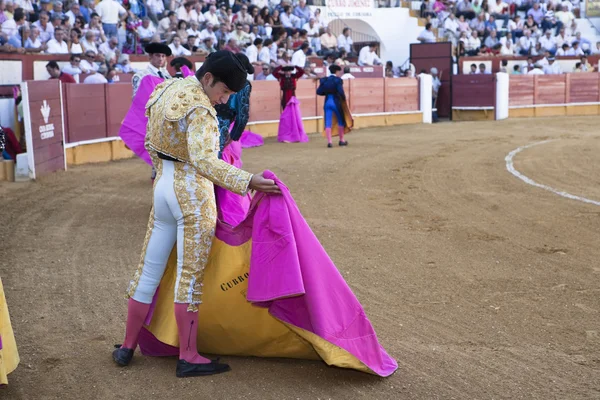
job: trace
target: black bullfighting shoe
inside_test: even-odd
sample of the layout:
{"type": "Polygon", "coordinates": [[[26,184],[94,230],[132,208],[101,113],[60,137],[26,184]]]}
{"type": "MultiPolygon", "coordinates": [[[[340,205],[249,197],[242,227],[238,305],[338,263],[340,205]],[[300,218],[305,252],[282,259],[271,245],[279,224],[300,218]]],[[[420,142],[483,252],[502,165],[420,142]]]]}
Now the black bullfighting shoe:
{"type": "Polygon", "coordinates": [[[113,351],[113,359],[118,365],[123,366],[128,366],[132,359],[134,354],[134,350],[121,347],[121,345],[115,345],[116,349],[116,350],[113,351]]]}
{"type": "Polygon", "coordinates": [[[176,372],[176,376],[182,378],[187,377],[204,376],[217,374],[226,372],[232,370],[228,364],[220,363],[216,360],[211,361],[211,363],[205,364],[193,364],[186,361],[180,359],[177,364],[176,372]]]}

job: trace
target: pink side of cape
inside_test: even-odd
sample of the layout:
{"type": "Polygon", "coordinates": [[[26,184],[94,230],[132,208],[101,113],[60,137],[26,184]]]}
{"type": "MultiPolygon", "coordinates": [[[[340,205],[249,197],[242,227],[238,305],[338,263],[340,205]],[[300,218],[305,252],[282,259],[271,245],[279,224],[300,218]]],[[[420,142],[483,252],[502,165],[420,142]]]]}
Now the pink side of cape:
{"type": "Polygon", "coordinates": [[[309,139],[305,132],[302,120],[299,102],[296,97],[292,97],[287,104],[280,118],[278,133],[278,142],[285,142],[293,143],[297,142],[308,142],[309,139]]]}

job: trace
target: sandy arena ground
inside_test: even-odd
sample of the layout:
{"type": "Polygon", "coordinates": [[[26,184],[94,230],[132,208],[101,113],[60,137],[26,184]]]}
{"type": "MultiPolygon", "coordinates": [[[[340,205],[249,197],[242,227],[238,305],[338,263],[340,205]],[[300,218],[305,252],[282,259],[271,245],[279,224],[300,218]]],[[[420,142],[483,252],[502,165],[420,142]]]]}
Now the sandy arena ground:
{"type": "Polygon", "coordinates": [[[504,157],[515,148],[547,139],[557,139],[522,151],[515,158],[515,168],[535,181],[578,196],[600,201],[600,149],[599,118],[514,120],[497,123],[450,123],[362,130],[349,135],[350,147],[326,149],[323,138],[316,136],[307,145],[283,145],[270,139],[264,147],[245,151],[245,168],[255,172],[270,167],[291,189],[305,217],[364,306],[385,348],[399,363],[399,372],[387,379],[330,367],[320,362],[227,357],[234,371],[209,378],[176,379],[174,359],[152,359],[136,355],[135,364],[126,369],[116,367],[111,360],[112,345],[123,340],[126,305],[123,294],[139,258],[150,206],[149,167],[137,160],[77,167],[34,183],[0,184],[0,268],[22,361],[7,389],[0,391],[1,399],[278,399],[600,399],[600,206],[561,197],[521,181],[507,171],[504,157]]]}

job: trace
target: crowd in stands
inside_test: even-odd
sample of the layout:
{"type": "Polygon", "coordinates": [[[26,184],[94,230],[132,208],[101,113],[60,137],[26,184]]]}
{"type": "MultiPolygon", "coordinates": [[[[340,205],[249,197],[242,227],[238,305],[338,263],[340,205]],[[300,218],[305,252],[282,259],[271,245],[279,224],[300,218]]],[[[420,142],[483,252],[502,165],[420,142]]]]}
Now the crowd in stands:
{"type": "MultiPolygon", "coordinates": [[[[417,38],[419,42],[426,43],[436,42],[439,38],[452,42],[455,57],[474,56],[498,56],[502,57],[521,56],[531,57],[525,65],[514,65],[508,73],[552,74],[593,71],[595,67],[590,66],[586,56],[600,53],[600,42],[594,44],[587,38],[583,37],[577,26],[576,19],[580,14],[581,0],[497,0],[461,0],[455,1],[423,0],[420,9],[420,16],[426,20],[426,26],[417,38]],[[576,56],[580,58],[580,62],[576,64],[572,71],[562,71],[555,58],[576,56]],[[539,59],[534,64],[533,59],[539,59]]],[[[484,64],[472,64],[471,73],[486,73],[480,70],[484,64]]]]}
{"type": "MultiPolygon", "coordinates": [[[[102,0],[0,0],[0,53],[28,53],[71,54],[70,63],[61,69],[77,79],[80,74],[97,75],[88,82],[114,82],[118,77],[117,72],[132,73],[129,54],[144,54],[144,47],[151,42],[162,42],[168,44],[174,56],[206,55],[221,49],[245,53],[258,71],[253,79],[273,79],[272,72],[277,66],[292,65],[304,69],[306,78],[314,77],[306,57],[311,55],[322,57],[326,67],[334,63],[342,66],[355,65],[380,65],[376,42],[355,50],[349,27],[337,36],[332,33],[318,8],[308,8],[314,1],[298,0],[102,0]]],[[[52,77],[56,66],[52,64],[46,68],[52,77]]]]}

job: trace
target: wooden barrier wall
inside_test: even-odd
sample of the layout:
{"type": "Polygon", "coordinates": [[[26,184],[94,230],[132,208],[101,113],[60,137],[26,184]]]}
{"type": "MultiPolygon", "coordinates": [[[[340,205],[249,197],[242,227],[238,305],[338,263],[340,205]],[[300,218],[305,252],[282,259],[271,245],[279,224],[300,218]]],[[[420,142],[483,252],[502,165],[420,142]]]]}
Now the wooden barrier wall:
{"type": "Polygon", "coordinates": [[[600,74],[596,73],[570,73],[572,74],[552,75],[511,75],[509,79],[509,107],[557,104],[584,103],[596,103],[600,102],[600,74]]]}
{"type": "MultiPolygon", "coordinates": [[[[460,57],[458,63],[458,74],[465,74],[469,69],[471,64],[475,64],[479,66],[480,62],[491,66],[491,72],[493,73],[500,72],[500,69],[502,60],[508,60],[510,65],[515,62],[524,63],[527,61],[528,57],[522,56],[475,56],[471,57],[460,57]]],[[[593,66],[598,64],[600,58],[600,54],[593,54],[588,56],[587,56],[589,64],[593,66]]],[[[574,63],[579,61],[581,57],[570,56],[565,57],[558,57],[556,61],[571,61],[574,63]]],[[[534,63],[544,57],[542,56],[534,56],[532,58],[534,63]]],[[[509,72],[513,71],[511,67],[509,72]]],[[[571,71],[562,71],[566,73],[571,71]]]]}
{"type": "Polygon", "coordinates": [[[36,178],[43,176],[55,171],[65,169],[65,163],[63,141],[63,131],[60,83],[57,79],[52,81],[38,82],[34,85],[28,85],[25,97],[28,101],[24,109],[25,114],[30,117],[30,125],[25,127],[32,130],[27,143],[33,150],[30,155],[30,159],[36,178]]]}
{"type": "MultiPolygon", "coordinates": [[[[118,136],[121,123],[129,109],[131,104],[132,88],[129,83],[115,83],[113,84],[91,84],[87,85],[63,84],[63,102],[65,117],[65,137],[67,143],[74,143],[118,136]]],[[[419,112],[419,84],[417,78],[365,78],[344,81],[344,87],[349,107],[354,114],[391,113],[398,112],[419,112]]],[[[252,83],[253,88],[250,100],[250,122],[278,121],[281,113],[279,82],[274,81],[257,81],[252,83]]],[[[322,117],[324,97],[316,95],[318,80],[305,79],[299,81],[296,93],[299,100],[303,119],[322,117]]],[[[38,85],[54,87],[58,97],[58,80],[33,81],[36,88],[38,85]]],[[[52,104],[53,110],[57,110],[58,105],[52,104]]]]}
{"type": "MultiPolygon", "coordinates": [[[[364,114],[390,112],[407,112],[419,110],[419,86],[417,78],[364,78],[344,81],[344,89],[351,112],[355,114],[364,114]]],[[[278,82],[272,81],[256,81],[251,83],[253,87],[250,99],[250,122],[267,121],[278,121],[281,111],[281,93],[278,82]]],[[[308,79],[298,80],[296,95],[299,101],[303,118],[323,116],[323,109],[324,97],[315,95],[319,80],[308,79]]]]}
{"type": "Polygon", "coordinates": [[[495,76],[491,74],[487,75],[454,75],[452,79],[452,108],[471,107],[495,107],[496,83],[495,76]]]}

